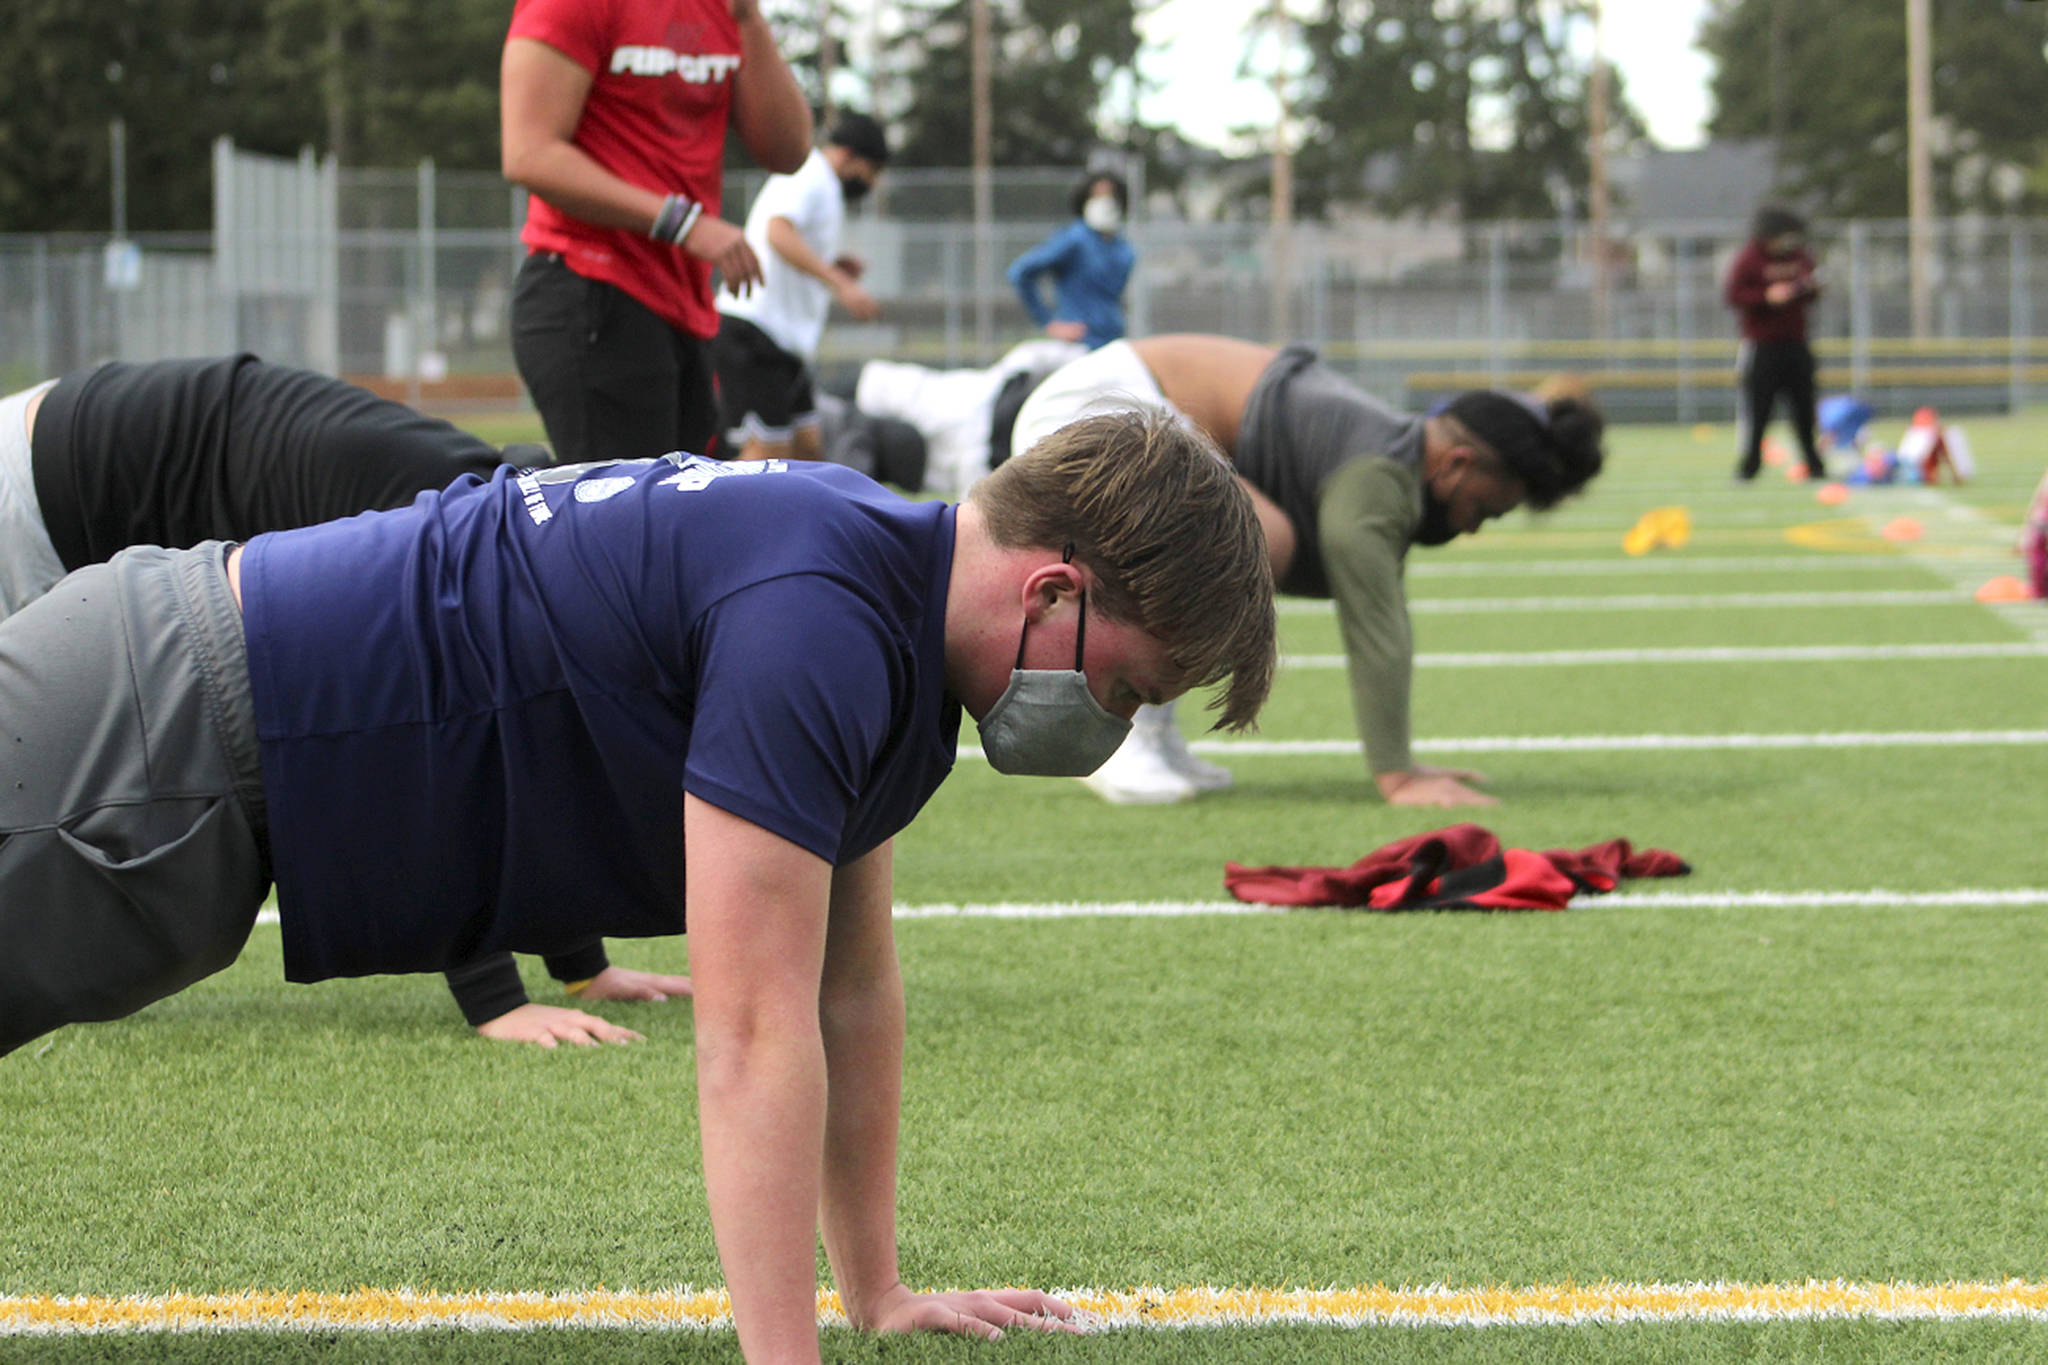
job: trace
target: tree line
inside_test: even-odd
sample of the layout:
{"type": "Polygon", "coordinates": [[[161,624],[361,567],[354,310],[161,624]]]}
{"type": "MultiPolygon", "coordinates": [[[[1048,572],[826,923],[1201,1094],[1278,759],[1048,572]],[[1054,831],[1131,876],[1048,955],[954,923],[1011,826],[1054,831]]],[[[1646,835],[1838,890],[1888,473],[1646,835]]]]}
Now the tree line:
{"type": "MultiPolygon", "coordinates": [[[[9,0],[0,19],[0,232],[103,231],[111,213],[110,120],[126,124],[128,225],[135,230],[202,230],[211,224],[210,143],[223,134],[247,149],[290,155],[307,145],[353,166],[407,166],[430,154],[444,170],[497,168],[496,72],[510,0],[9,0]]],[[[1312,216],[1346,205],[1483,220],[1583,214],[1589,181],[1587,0],[1292,0],[1288,33],[1299,211],[1312,216]]],[[[1901,216],[1906,204],[1904,0],[1713,0],[1696,43],[1713,59],[1711,134],[1771,141],[1784,189],[1830,215],[1901,216]]],[[[1147,159],[1149,185],[1172,187],[1192,150],[1176,130],[1141,120],[1143,0],[988,0],[993,44],[993,155],[997,165],[1080,165],[1100,147],[1147,159]]],[[[2033,211],[2048,201],[2048,126],[2037,115],[2048,93],[2048,6],[2021,0],[1934,0],[1937,210],[2033,211]]],[[[892,128],[902,166],[964,166],[970,159],[968,0],[887,0],[890,24],[876,23],[875,0],[767,0],[786,53],[821,102],[823,70],[849,70],[847,34],[864,25],[880,45],[865,97],[892,128]]],[[[1643,146],[1647,137],[1620,81],[1610,80],[1609,150],[1643,146]]]]}

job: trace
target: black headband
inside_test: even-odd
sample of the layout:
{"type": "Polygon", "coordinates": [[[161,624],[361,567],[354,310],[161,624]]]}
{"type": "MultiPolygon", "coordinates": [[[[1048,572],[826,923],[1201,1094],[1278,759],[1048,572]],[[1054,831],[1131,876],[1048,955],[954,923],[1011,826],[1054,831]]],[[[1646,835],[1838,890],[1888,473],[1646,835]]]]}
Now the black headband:
{"type": "Polygon", "coordinates": [[[1490,450],[1540,505],[1561,496],[1561,467],[1565,462],[1553,433],[1551,415],[1547,407],[1533,396],[1501,390],[1472,390],[1455,397],[1445,411],[1490,450]]]}

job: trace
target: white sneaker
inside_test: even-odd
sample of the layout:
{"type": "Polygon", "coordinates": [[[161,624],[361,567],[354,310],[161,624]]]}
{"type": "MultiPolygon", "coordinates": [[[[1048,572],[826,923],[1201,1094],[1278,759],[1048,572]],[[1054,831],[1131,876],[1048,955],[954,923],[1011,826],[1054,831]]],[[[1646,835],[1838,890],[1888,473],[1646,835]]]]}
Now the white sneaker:
{"type": "Polygon", "coordinates": [[[1080,780],[1111,804],[1166,804],[1192,799],[1198,791],[1191,781],[1171,767],[1158,745],[1156,728],[1137,724],[1112,756],[1091,775],[1080,780]]]}
{"type": "Polygon", "coordinates": [[[1168,766],[1190,782],[1198,792],[1210,792],[1228,789],[1234,784],[1233,774],[1229,769],[1203,759],[1194,753],[1172,718],[1172,706],[1160,708],[1166,712],[1157,741],[1163,757],[1168,766]]]}

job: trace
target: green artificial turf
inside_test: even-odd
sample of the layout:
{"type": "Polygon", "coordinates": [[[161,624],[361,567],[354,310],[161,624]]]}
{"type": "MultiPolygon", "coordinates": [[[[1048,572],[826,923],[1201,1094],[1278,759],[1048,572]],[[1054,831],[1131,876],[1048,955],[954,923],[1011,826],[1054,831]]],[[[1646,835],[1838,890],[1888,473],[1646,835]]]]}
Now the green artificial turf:
{"type": "MultiPolygon", "coordinates": [[[[897,932],[911,999],[900,1206],[905,1275],[921,1285],[1487,1286],[1612,1282],[1994,1281],[2048,1276],[2048,1108],[2041,1026],[2048,907],[1683,907],[1584,899],[1562,914],[1292,912],[1228,917],[904,920],[897,932]]],[[[494,1046],[471,1035],[431,977],[286,986],[269,925],[232,969],[127,1021],[66,1031],[0,1061],[0,1293],[126,1295],[259,1289],[585,1290],[720,1284],[701,1188],[688,1005],[601,1005],[649,1041],[595,1052],[494,1046]]],[[[1616,836],[1681,852],[1695,872],[1629,892],[1944,891],[2048,887],[2039,820],[2048,755],[2038,744],[1432,755],[1487,771],[1501,806],[1466,812],[1395,810],[1372,797],[1359,756],[1227,754],[1236,788],[1171,810],[1106,807],[1075,782],[1001,778],[970,758],[898,844],[902,903],[1221,901],[1223,862],[1345,864],[1387,841],[1471,817],[1523,847],[1579,846],[1616,836]]],[[[1588,498],[1541,519],[1518,517],[1425,563],[1502,565],[1499,578],[1415,575],[1415,599],[1942,590],[1954,574],[1871,533],[1902,506],[1978,508],[2009,532],[2048,448],[2048,419],[1972,420],[1984,480],[1965,489],[1865,491],[1835,510],[1783,481],[1729,490],[1726,428],[1619,430],[1610,473],[1588,498]],[[1630,574],[1618,541],[1642,509],[1676,502],[1693,508],[1696,542],[1630,574]],[[1864,525],[1849,552],[1802,549],[1786,527],[1852,517],[1864,525]],[[1547,560],[1612,562],[1624,571],[1540,576],[1514,567],[1547,560]]],[[[1418,670],[1415,729],[1422,740],[1512,736],[1728,735],[2048,728],[2048,659],[1623,664],[1418,670]]],[[[1563,1327],[1141,1330],[985,1344],[825,1335],[827,1359],[902,1362],[2029,1360],[2048,1357],[2048,1329],[2031,1323],[1828,1321],[1563,1327]]],[[[2030,617],[1954,605],[1554,611],[1415,615],[1424,652],[1986,642],[2039,639],[2030,617]]],[[[0,1361],[736,1360],[731,1333],[550,1330],[0,1337],[0,1361]]],[[[1341,669],[1285,668],[1258,739],[1354,740],[1341,669]]],[[[1283,653],[1340,653],[1327,611],[1283,616],[1283,653]]],[[[614,944],[629,965],[687,970],[684,942],[614,944]]]]}

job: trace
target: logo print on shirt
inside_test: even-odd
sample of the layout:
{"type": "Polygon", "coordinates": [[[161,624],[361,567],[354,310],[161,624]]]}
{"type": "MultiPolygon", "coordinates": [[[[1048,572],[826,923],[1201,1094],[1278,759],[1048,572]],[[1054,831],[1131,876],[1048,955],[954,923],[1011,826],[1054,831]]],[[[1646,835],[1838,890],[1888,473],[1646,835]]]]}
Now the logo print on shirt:
{"type": "Polygon", "coordinates": [[[574,498],[581,503],[594,503],[604,501],[633,486],[636,480],[629,477],[609,477],[578,482],[574,486],[574,498]]]}
{"type": "Polygon", "coordinates": [[[646,45],[627,45],[614,49],[609,65],[611,73],[660,78],[673,74],[688,84],[716,84],[724,82],[740,67],[741,59],[738,53],[683,53],[669,48],[646,45]]]}
{"type": "Polygon", "coordinates": [[[700,457],[691,457],[683,462],[679,472],[661,481],[660,486],[674,488],[682,492],[700,491],[719,478],[781,472],[786,472],[790,466],[784,459],[727,463],[700,457]]]}
{"type": "Polygon", "coordinates": [[[616,475],[585,480],[584,476],[592,470],[639,466],[652,466],[658,462],[680,467],[693,458],[676,453],[652,459],[632,461],[589,462],[575,465],[545,466],[523,470],[514,477],[514,485],[520,492],[524,508],[535,525],[542,525],[553,519],[554,511],[547,501],[547,489],[573,484],[575,499],[580,502],[597,502],[612,497],[637,481],[637,477],[616,475]]]}

